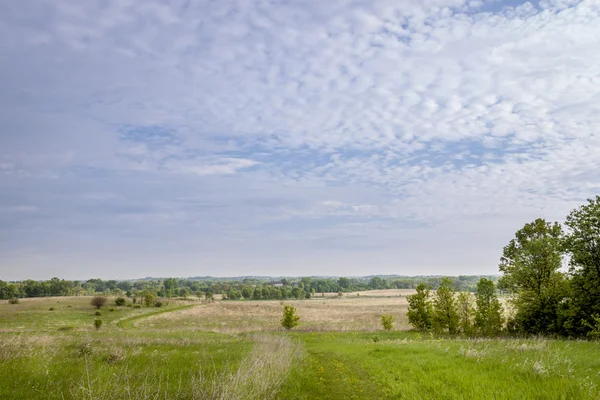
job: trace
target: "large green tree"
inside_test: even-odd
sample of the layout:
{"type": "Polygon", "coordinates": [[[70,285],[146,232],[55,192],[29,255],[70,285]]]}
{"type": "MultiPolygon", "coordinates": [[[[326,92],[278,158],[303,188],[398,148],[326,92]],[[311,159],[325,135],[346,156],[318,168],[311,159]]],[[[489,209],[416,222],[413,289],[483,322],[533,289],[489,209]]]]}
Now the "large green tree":
{"type": "Polygon", "coordinates": [[[573,210],[567,217],[565,224],[569,229],[565,241],[565,248],[570,256],[570,269],[572,293],[565,325],[567,332],[574,335],[585,335],[591,330],[595,320],[594,315],[600,315],[600,195],[595,198],[588,200],[588,203],[573,210]]]}
{"type": "Polygon", "coordinates": [[[504,249],[499,268],[503,275],[499,281],[499,287],[506,290],[512,294],[511,301],[515,311],[514,321],[516,325],[522,332],[535,334],[550,333],[556,333],[560,331],[559,312],[561,302],[565,300],[567,284],[565,276],[560,270],[562,263],[562,252],[561,248],[563,235],[561,226],[557,223],[547,222],[543,219],[537,219],[516,232],[515,236],[504,249]]]}

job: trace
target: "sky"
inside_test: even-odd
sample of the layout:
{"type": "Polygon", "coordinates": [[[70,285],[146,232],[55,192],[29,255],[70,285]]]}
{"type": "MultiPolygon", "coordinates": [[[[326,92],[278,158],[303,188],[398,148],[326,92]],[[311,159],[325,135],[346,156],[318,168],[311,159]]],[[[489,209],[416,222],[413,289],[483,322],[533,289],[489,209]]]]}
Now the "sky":
{"type": "Polygon", "coordinates": [[[600,0],[471,0],[88,0],[0,1],[0,280],[99,277],[117,279],[151,276],[173,276],[443,274],[496,274],[502,249],[523,225],[539,217],[562,222],[569,211],[600,192],[600,0]]]}

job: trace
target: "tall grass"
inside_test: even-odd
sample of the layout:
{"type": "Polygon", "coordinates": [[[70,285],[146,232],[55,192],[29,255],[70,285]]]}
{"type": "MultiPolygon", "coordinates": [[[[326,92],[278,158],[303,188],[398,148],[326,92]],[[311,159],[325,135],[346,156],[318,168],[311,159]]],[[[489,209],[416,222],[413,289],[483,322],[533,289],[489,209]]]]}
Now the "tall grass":
{"type": "Polygon", "coordinates": [[[226,370],[219,376],[209,378],[201,374],[194,382],[193,387],[193,399],[225,400],[245,400],[272,399],[285,381],[292,366],[299,358],[301,354],[299,343],[282,336],[262,335],[254,335],[250,338],[255,342],[255,346],[248,356],[242,361],[240,367],[236,371],[226,370]]]}

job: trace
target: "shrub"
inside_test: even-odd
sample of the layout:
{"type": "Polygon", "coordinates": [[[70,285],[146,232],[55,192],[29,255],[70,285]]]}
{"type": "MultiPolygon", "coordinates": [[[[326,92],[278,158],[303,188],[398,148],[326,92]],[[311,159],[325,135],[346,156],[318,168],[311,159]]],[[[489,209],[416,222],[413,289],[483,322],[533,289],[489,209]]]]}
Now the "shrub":
{"type": "Polygon", "coordinates": [[[372,342],[376,343],[380,341],[380,338],[378,336],[374,336],[371,338],[372,342]]]}
{"type": "Polygon", "coordinates": [[[9,304],[19,304],[19,299],[17,298],[13,298],[9,299],[9,304]]]}
{"type": "Polygon", "coordinates": [[[107,300],[107,298],[103,296],[94,296],[92,299],[90,304],[98,309],[99,309],[106,304],[107,300]]]}
{"type": "Polygon", "coordinates": [[[385,330],[392,330],[394,326],[394,319],[393,315],[382,315],[381,317],[381,321],[382,325],[385,330]]]}
{"type": "Polygon", "coordinates": [[[157,301],[154,302],[154,306],[156,307],[160,307],[164,304],[162,302],[157,300],[157,301]]]}
{"type": "Polygon", "coordinates": [[[152,293],[146,293],[144,296],[143,301],[144,299],[144,303],[147,307],[151,307],[154,301],[155,297],[156,296],[152,293]]]}
{"type": "Polygon", "coordinates": [[[498,299],[496,293],[496,289],[494,283],[490,280],[483,278],[481,278],[477,285],[476,300],[477,308],[475,316],[475,324],[479,332],[480,333],[487,336],[496,334],[500,332],[504,323],[503,312],[503,308],[498,299]]]}
{"type": "Polygon", "coordinates": [[[59,326],[58,331],[73,331],[74,329],[74,327],[70,326],[62,326],[64,327],[60,327],[59,326]]]}
{"type": "Polygon", "coordinates": [[[451,334],[458,332],[459,322],[459,315],[456,302],[454,286],[452,280],[449,278],[443,278],[439,288],[436,292],[433,304],[434,305],[433,324],[436,331],[441,332],[447,331],[451,334]]]}
{"type": "Polygon", "coordinates": [[[600,340],[600,315],[596,314],[595,314],[591,316],[593,323],[591,323],[587,321],[582,321],[582,323],[590,329],[587,333],[587,337],[592,340],[600,340]]]}
{"type": "Polygon", "coordinates": [[[100,311],[96,311],[95,314],[95,316],[101,316],[102,315],[100,311]]]}
{"type": "Polygon", "coordinates": [[[114,312],[116,310],[114,308],[110,308],[109,310],[110,312],[114,312]]]}
{"type": "Polygon", "coordinates": [[[115,300],[115,305],[118,306],[124,306],[126,302],[126,299],[123,297],[117,297],[115,300]]]}
{"type": "Polygon", "coordinates": [[[56,309],[54,307],[50,307],[49,310],[49,311],[53,311],[56,309]]]}
{"type": "Polygon", "coordinates": [[[283,312],[283,316],[280,322],[282,326],[288,330],[298,325],[300,317],[296,313],[296,308],[290,305],[285,305],[283,312]]]}
{"type": "Polygon", "coordinates": [[[137,308],[141,308],[141,305],[140,304],[136,304],[132,307],[137,308]]]}
{"type": "Polygon", "coordinates": [[[126,307],[132,307],[132,304],[128,303],[127,305],[126,303],[126,307]]]}
{"type": "Polygon", "coordinates": [[[94,322],[94,326],[98,331],[102,325],[102,320],[100,319],[95,319],[94,322]]]}

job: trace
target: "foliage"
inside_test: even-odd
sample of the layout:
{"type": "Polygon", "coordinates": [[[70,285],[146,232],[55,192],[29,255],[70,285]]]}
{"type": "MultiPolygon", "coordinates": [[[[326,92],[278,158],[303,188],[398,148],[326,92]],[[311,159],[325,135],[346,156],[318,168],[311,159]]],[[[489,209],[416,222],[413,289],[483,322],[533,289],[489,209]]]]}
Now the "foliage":
{"type": "Polygon", "coordinates": [[[103,314],[99,311],[96,311],[95,314],[95,316],[100,316],[103,314]]]}
{"type": "Polygon", "coordinates": [[[407,313],[409,322],[416,330],[428,330],[432,328],[433,308],[430,297],[430,289],[423,284],[417,286],[415,294],[407,296],[407,300],[409,304],[408,311],[407,313]]]}
{"type": "Polygon", "coordinates": [[[94,326],[98,331],[102,325],[103,321],[100,319],[95,319],[94,322],[94,326]]]}
{"type": "Polygon", "coordinates": [[[288,330],[298,325],[299,323],[300,316],[298,316],[296,308],[291,305],[285,305],[283,311],[283,315],[280,321],[282,326],[288,330]]]}
{"type": "Polygon", "coordinates": [[[567,216],[565,224],[569,229],[565,242],[565,249],[569,254],[572,294],[568,307],[565,325],[569,334],[579,336],[585,336],[591,329],[589,324],[582,322],[593,320],[592,316],[600,313],[600,195],[595,198],[588,200],[587,204],[581,206],[574,210],[567,216]]]}
{"type": "Polygon", "coordinates": [[[562,227],[557,223],[549,223],[542,219],[537,219],[516,232],[515,236],[504,249],[499,268],[503,275],[499,282],[499,287],[506,290],[512,294],[511,302],[516,311],[514,318],[517,328],[525,333],[538,334],[558,333],[560,331],[559,316],[560,305],[567,293],[567,284],[564,274],[559,271],[562,265],[562,227]]]}
{"type": "Polygon", "coordinates": [[[151,307],[153,304],[155,298],[155,294],[150,292],[146,292],[143,296],[143,300],[146,307],[151,307]]]}
{"type": "Polygon", "coordinates": [[[457,297],[457,307],[459,319],[459,327],[460,331],[468,335],[473,334],[473,319],[475,312],[475,308],[472,294],[465,292],[460,292],[457,297]]]}
{"type": "Polygon", "coordinates": [[[91,301],[90,304],[98,309],[99,309],[106,304],[107,300],[108,299],[104,296],[94,296],[91,301]]]}
{"type": "Polygon", "coordinates": [[[448,278],[444,278],[440,286],[436,292],[433,302],[434,313],[433,314],[433,326],[436,331],[441,332],[448,332],[451,334],[458,332],[459,322],[459,316],[455,296],[455,292],[452,280],[448,278]]]}
{"type": "Polygon", "coordinates": [[[483,277],[478,284],[476,295],[476,303],[477,307],[475,315],[475,325],[479,334],[487,336],[498,334],[501,330],[504,322],[503,313],[503,309],[497,296],[496,292],[496,288],[493,282],[483,277]]]}
{"type": "Polygon", "coordinates": [[[126,299],[123,297],[117,297],[115,300],[115,305],[120,306],[124,306],[126,303],[126,299]]]}
{"type": "Polygon", "coordinates": [[[393,315],[382,315],[381,318],[381,322],[384,329],[390,331],[388,330],[392,330],[394,327],[394,319],[393,315]]]}
{"type": "Polygon", "coordinates": [[[154,302],[154,306],[157,307],[162,307],[163,303],[162,302],[157,300],[157,301],[154,302]]]}
{"type": "Polygon", "coordinates": [[[600,315],[596,314],[595,314],[591,316],[593,323],[591,323],[587,321],[582,321],[582,324],[588,327],[590,329],[587,333],[587,337],[592,340],[600,340],[600,315]]]}
{"type": "Polygon", "coordinates": [[[10,298],[9,300],[9,304],[19,304],[19,299],[15,297],[14,298],[10,298]]]}

